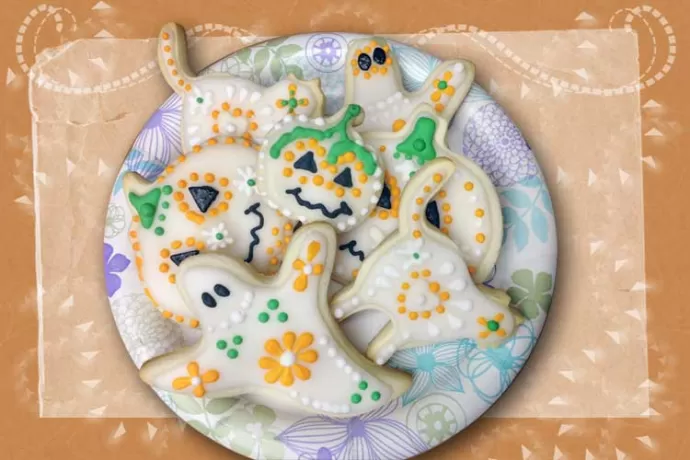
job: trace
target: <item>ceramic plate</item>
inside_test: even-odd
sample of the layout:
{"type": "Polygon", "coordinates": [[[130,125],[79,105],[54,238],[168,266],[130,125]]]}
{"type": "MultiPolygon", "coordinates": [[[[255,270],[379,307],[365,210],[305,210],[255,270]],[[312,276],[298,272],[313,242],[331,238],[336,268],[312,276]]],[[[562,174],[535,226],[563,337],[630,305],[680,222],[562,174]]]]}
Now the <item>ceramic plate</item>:
{"type": "MultiPolygon", "coordinates": [[[[209,400],[157,392],[161,399],[181,418],[203,434],[230,449],[252,458],[316,460],[403,459],[427,451],[465,428],[489,408],[509,386],[527,360],[540,333],[551,302],[557,255],[556,232],[551,200],[538,165],[529,145],[499,105],[475,83],[454,117],[447,138],[451,149],[465,154],[483,168],[498,188],[503,212],[505,233],[501,256],[487,285],[507,290],[527,319],[508,342],[496,349],[481,350],[469,339],[400,351],[388,363],[415,375],[412,387],[403,397],[366,415],[344,419],[321,416],[305,416],[267,407],[247,399],[209,400]]],[[[132,359],[138,368],[144,361],[196,339],[193,334],[162,317],[145,296],[139,283],[126,227],[131,218],[122,189],[121,177],[125,171],[135,171],[151,181],[180,153],[181,98],[173,94],[148,120],[129,152],[111,194],[106,221],[104,256],[107,290],[116,324],[132,359]]],[[[349,41],[358,36],[346,34],[321,33],[286,37],[248,47],[212,65],[207,71],[226,72],[269,86],[290,72],[304,79],[320,78],[327,99],[326,114],[333,114],[343,102],[345,58],[349,41]]],[[[407,90],[418,89],[440,60],[408,46],[392,42],[393,51],[399,59],[407,90]]],[[[359,319],[345,326],[346,332],[358,347],[366,343],[383,323],[382,318],[359,319]]]]}

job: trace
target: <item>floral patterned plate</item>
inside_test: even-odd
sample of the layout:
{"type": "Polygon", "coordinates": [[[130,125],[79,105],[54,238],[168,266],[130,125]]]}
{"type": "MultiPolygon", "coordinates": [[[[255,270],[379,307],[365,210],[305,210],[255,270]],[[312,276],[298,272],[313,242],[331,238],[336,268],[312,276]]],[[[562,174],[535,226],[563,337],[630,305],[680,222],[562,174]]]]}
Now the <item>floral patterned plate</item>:
{"type": "MultiPolygon", "coordinates": [[[[475,83],[453,119],[448,136],[449,146],[476,161],[490,176],[499,191],[504,218],[505,234],[501,256],[487,284],[507,290],[513,301],[528,319],[511,339],[498,349],[482,350],[470,339],[400,351],[389,363],[414,375],[414,382],[409,391],[398,400],[365,415],[346,419],[317,416],[298,417],[292,413],[275,410],[245,399],[209,400],[158,392],[161,399],[183,420],[211,439],[243,455],[262,459],[337,460],[403,459],[425,452],[464,429],[481,415],[502,395],[525,363],[539,336],[551,302],[556,264],[556,232],[550,195],[529,145],[499,105],[475,83]]],[[[179,133],[181,105],[179,96],[173,95],[153,114],[133,144],[112,191],[106,222],[104,260],[107,290],[115,320],[128,351],[137,367],[151,357],[170,351],[195,337],[185,337],[177,325],[162,318],[142,292],[124,225],[130,218],[121,183],[122,172],[132,170],[152,180],[180,153],[181,143],[179,133]]],[[[327,99],[326,112],[332,114],[343,104],[344,63],[348,44],[356,35],[325,33],[285,37],[248,47],[212,65],[210,70],[238,75],[268,86],[291,72],[304,79],[320,78],[327,99]]],[[[391,45],[401,64],[407,90],[418,89],[439,60],[413,48],[395,42],[391,45]]],[[[346,331],[355,343],[363,341],[357,328],[349,326],[346,331]]]]}

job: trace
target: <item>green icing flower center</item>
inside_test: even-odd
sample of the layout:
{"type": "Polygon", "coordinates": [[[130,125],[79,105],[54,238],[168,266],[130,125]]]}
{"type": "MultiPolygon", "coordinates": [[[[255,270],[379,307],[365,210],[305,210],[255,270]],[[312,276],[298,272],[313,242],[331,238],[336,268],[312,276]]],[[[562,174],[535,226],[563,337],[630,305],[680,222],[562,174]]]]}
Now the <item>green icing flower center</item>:
{"type": "Polygon", "coordinates": [[[491,320],[487,322],[487,327],[490,331],[494,332],[498,330],[500,326],[500,325],[497,321],[493,320],[491,320]]]}
{"type": "Polygon", "coordinates": [[[196,100],[197,103],[202,104],[204,101],[205,100],[201,97],[197,97],[196,100]]]}
{"type": "Polygon", "coordinates": [[[442,80],[438,82],[438,89],[443,90],[444,90],[448,87],[448,83],[446,81],[442,80]]]}
{"type": "Polygon", "coordinates": [[[219,241],[223,239],[224,237],[225,236],[221,233],[219,232],[215,234],[215,235],[216,240],[220,240],[219,241]]]}

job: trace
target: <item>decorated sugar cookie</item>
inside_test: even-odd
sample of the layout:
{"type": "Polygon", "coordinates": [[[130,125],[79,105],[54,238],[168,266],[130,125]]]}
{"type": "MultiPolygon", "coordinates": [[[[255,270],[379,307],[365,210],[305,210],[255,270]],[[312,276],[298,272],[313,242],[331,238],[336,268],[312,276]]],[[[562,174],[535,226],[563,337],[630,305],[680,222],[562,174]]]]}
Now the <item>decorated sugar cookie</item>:
{"type": "Polygon", "coordinates": [[[326,293],[334,259],[335,231],[326,223],[315,223],[304,226],[296,232],[279,273],[271,278],[260,275],[250,267],[233,259],[209,254],[196,257],[184,262],[181,267],[178,285],[186,302],[204,325],[202,339],[198,344],[148,362],[142,367],[141,376],[146,382],[159,389],[210,398],[236,397],[244,394],[277,397],[296,406],[301,410],[331,415],[355,415],[375,409],[404,393],[411,384],[411,378],[406,374],[390,368],[376,366],[355,350],[330,314],[326,301],[326,293]]]}
{"type": "Polygon", "coordinates": [[[232,137],[218,137],[209,140],[186,155],[182,155],[153,182],[149,182],[134,173],[126,173],[123,183],[126,196],[134,217],[129,233],[136,256],[136,265],[147,294],[166,317],[196,328],[200,323],[184,303],[177,288],[177,273],[183,260],[207,251],[230,255],[254,266],[264,273],[274,273],[278,268],[293,229],[291,222],[264,204],[256,192],[255,166],[257,153],[253,145],[245,139],[232,137]]]}
{"type": "Polygon", "coordinates": [[[401,192],[415,172],[429,161],[439,157],[451,158],[457,166],[455,172],[448,180],[426,210],[425,215],[428,221],[447,235],[459,246],[463,258],[468,265],[475,281],[480,283],[486,280],[492,271],[497,260],[502,242],[503,224],[499,198],[490,179],[479,166],[461,154],[450,151],[444,143],[448,124],[429,107],[422,105],[412,113],[406,126],[396,133],[368,133],[364,135],[365,142],[378,151],[386,172],[385,186],[377,207],[366,222],[349,232],[339,235],[339,252],[336,259],[336,276],[339,281],[349,282],[364,259],[385,237],[396,229],[401,192]]]}
{"type": "Polygon", "coordinates": [[[469,90],[474,78],[474,66],[471,62],[463,60],[446,61],[441,64],[431,73],[422,87],[414,92],[407,92],[403,86],[398,62],[391,51],[390,45],[383,38],[365,38],[352,41],[349,46],[346,73],[345,104],[357,104],[362,106],[367,116],[363,123],[356,129],[360,132],[387,132],[400,130],[408,121],[410,114],[421,104],[429,104],[440,117],[448,120],[452,117],[469,90]]]}
{"type": "Polygon", "coordinates": [[[403,191],[399,211],[399,228],[366,258],[354,283],[336,294],[331,305],[334,316],[342,320],[359,311],[376,308],[390,316],[390,322],[369,345],[367,355],[381,365],[385,363],[395,351],[401,348],[464,338],[476,339],[482,345],[498,345],[514,332],[516,321],[508,308],[509,297],[503,292],[475,286],[460,252],[455,244],[446,236],[428,223],[424,216],[426,207],[454,175],[456,165],[451,159],[441,158],[429,162],[415,174],[403,191]]]}
{"type": "Polygon", "coordinates": [[[382,188],[383,173],[376,153],[364,146],[361,138],[351,127],[361,121],[364,115],[360,106],[351,104],[335,116],[326,121],[319,119],[309,120],[305,117],[287,117],[270,132],[259,154],[258,177],[258,186],[267,203],[287,217],[304,222],[326,221],[342,232],[353,227],[366,218],[378,201],[382,188]]]}
{"type": "Polygon", "coordinates": [[[183,147],[183,151],[190,151],[193,147],[212,137],[219,135],[243,136],[258,141],[262,140],[273,124],[287,115],[303,115],[311,117],[321,117],[323,109],[323,95],[320,88],[319,80],[301,81],[291,75],[267,89],[248,80],[219,73],[198,76],[191,70],[187,60],[184,29],[175,24],[167,24],[162,30],[159,36],[158,53],[159,64],[163,75],[170,86],[181,96],[183,101],[181,134],[183,147]]]}

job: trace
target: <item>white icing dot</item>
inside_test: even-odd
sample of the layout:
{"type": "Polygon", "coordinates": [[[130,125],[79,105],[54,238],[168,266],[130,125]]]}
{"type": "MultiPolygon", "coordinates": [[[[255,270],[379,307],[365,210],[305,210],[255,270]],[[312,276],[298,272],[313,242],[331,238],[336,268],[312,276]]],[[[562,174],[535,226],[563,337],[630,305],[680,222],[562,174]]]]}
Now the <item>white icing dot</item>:
{"type": "Polygon", "coordinates": [[[444,262],[439,268],[439,273],[442,275],[447,275],[452,274],[454,270],[454,265],[450,262],[444,262]]]}
{"type": "Polygon", "coordinates": [[[314,124],[318,126],[322,126],[325,124],[325,120],[323,118],[319,117],[313,120],[314,124]]]}
{"type": "Polygon", "coordinates": [[[474,203],[475,202],[477,201],[477,197],[476,195],[472,195],[469,197],[469,201],[474,203]]]}
{"type": "MultiPolygon", "coordinates": [[[[278,129],[279,131],[282,127],[282,126],[279,122],[275,122],[277,123],[273,124],[272,128],[277,131],[278,129]]],[[[270,130],[270,127],[269,128],[270,130]]]]}
{"type": "Polygon", "coordinates": [[[380,177],[382,173],[382,169],[378,167],[377,168],[374,173],[374,177],[376,178],[380,177]]]}
{"type": "Polygon", "coordinates": [[[351,226],[355,225],[356,221],[355,217],[352,217],[352,216],[347,219],[347,224],[351,226]]]}
{"type": "Polygon", "coordinates": [[[346,224],[343,222],[338,222],[337,224],[337,228],[342,231],[344,231],[346,228],[346,224]]]}
{"type": "Polygon", "coordinates": [[[381,110],[385,108],[386,104],[382,101],[380,101],[376,103],[376,108],[381,110]]]}
{"type": "Polygon", "coordinates": [[[361,209],[360,214],[363,216],[368,215],[370,211],[370,210],[366,208],[362,208],[364,209],[361,209]]]}
{"type": "Polygon", "coordinates": [[[321,337],[320,339],[319,337],[318,343],[321,345],[327,345],[329,341],[327,337],[321,337]]]}
{"type": "Polygon", "coordinates": [[[266,115],[264,116],[270,115],[273,111],[274,110],[270,107],[264,107],[258,112],[262,115],[266,115]]]}
{"type": "Polygon", "coordinates": [[[231,320],[233,323],[238,324],[242,323],[245,319],[245,317],[246,317],[244,313],[239,311],[236,311],[231,313],[231,320]]]}
{"type": "Polygon", "coordinates": [[[375,296],[376,292],[375,289],[372,288],[368,290],[367,293],[368,296],[371,297],[375,296]]]}
{"type": "Polygon", "coordinates": [[[403,96],[401,92],[397,91],[399,92],[396,92],[393,96],[395,99],[400,100],[401,100],[403,96]]]}
{"type": "Polygon", "coordinates": [[[462,300],[460,301],[447,302],[450,306],[458,308],[461,310],[468,312],[472,310],[472,302],[468,300],[462,300]]]}
{"type": "Polygon", "coordinates": [[[296,359],[295,355],[292,352],[286,351],[281,354],[279,361],[281,366],[285,367],[289,367],[295,364],[296,359]]]}
{"type": "Polygon", "coordinates": [[[225,321],[224,321],[220,323],[219,326],[222,329],[228,329],[229,327],[229,323],[225,321]]]}
{"type": "Polygon", "coordinates": [[[449,315],[446,315],[449,324],[452,329],[456,330],[462,328],[464,322],[460,319],[451,314],[447,314],[449,315]]]}
{"type": "Polygon", "coordinates": [[[377,182],[375,182],[372,186],[375,191],[377,191],[382,189],[382,187],[381,183],[377,182]]]}
{"type": "Polygon", "coordinates": [[[191,379],[191,383],[193,386],[197,386],[201,384],[201,379],[198,377],[194,377],[191,379]]]}
{"type": "Polygon", "coordinates": [[[283,118],[283,122],[286,123],[292,123],[293,121],[293,117],[291,115],[287,115],[283,118]]]}
{"type": "Polygon", "coordinates": [[[481,256],[483,251],[481,251],[483,250],[478,248],[478,249],[475,250],[475,254],[477,257],[481,256]]]}
{"type": "Polygon", "coordinates": [[[377,357],[375,362],[379,365],[383,365],[386,361],[383,357],[377,357]]]}
{"type": "Polygon", "coordinates": [[[312,265],[310,264],[305,264],[302,269],[303,273],[306,275],[311,275],[313,271],[312,265]]]}
{"type": "Polygon", "coordinates": [[[226,86],[226,92],[228,96],[228,98],[233,98],[235,90],[236,89],[232,86],[228,86],[227,88],[226,86]]]}
{"type": "Polygon", "coordinates": [[[297,218],[300,222],[305,223],[306,221],[306,216],[298,216],[297,218]]]}
{"type": "Polygon", "coordinates": [[[250,302],[253,300],[254,296],[255,295],[251,292],[246,292],[244,296],[245,301],[250,302]]]}
{"type": "Polygon", "coordinates": [[[352,367],[348,365],[346,365],[343,370],[344,370],[345,373],[349,375],[350,374],[352,373],[352,367]]]}
{"type": "Polygon", "coordinates": [[[351,304],[354,306],[356,306],[360,304],[360,299],[356,296],[351,299],[351,304]]]}
{"type": "Polygon", "coordinates": [[[449,286],[450,289],[456,291],[461,291],[465,289],[466,285],[466,281],[462,279],[459,278],[450,283],[449,286]]]}
{"type": "Polygon", "coordinates": [[[374,204],[377,204],[379,200],[379,197],[375,196],[373,196],[370,198],[370,202],[374,204]]]}
{"type": "Polygon", "coordinates": [[[237,127],[235,125],[231,124],[230,124],[226,126],[226,131],[231,134],[236,132],[237,131],[237,127]]]}
{"type": "Polygon", "coordinates": [[[351,411],[351,407],[348,405],[343,405],[341,409],[341,412],[345,413],[349,413],[351,411]]]}
{"type": "Polygon", "coordinates": [[[389,104],[391,104],[392,103],[394,99],[393,100],[393,96],[389,96],[386,98],[386,102],[389,104]]]}
{"type": "Polygon", "coordinates": [[[409,331],[404,331],[402,334],[402,338],[405,340],[409,339],[410,337],[411,336],[409,331]]]}
{"type": "Polygon", "coordinates": [[[342,358],[338,358],[336,361],[336,366],[339,368],[343,368],[345,365],[346,364],[344,359],[342,358]]]}
{"type": "Polygon", "coordinates": [[[335,318],[339,319],[343,317],[344,315],[343,309],[337,308],[334,310],[334,314],[335,318]]]}
{"type": "Polygon", "coordinates": [[[479,218],[478,217],[475,221],[475,226],[478,228],[482,227],[483,223],[483,220],[479,218]]]}
{"type": "Polygon", "coordinates": [[[281,211],[284,216],[286,217],[290,217],[292,213],[291,212],[291,211],[287,209],[284,209],[281,211]]]}
{"type": "Polygon", "coordinates": [[[250,102],[252,103],[256,103],[261,97],[261,93],[257,92],[253,92],[250,97],[250,102]]]}
{"type": "Polygon", "coordinates": [[[310,398],[309,398],[305,396],[301,398],[301,401],[303,405],[309,405],[311,401],[310,398]]]}
{"type": "Polygon", "coordinates": [[[352,380],[356,382],[358,382],[362,380],[362,379],[361,375],[357,372],[354,372],[352,375],[352,380]]]}
{"type": "Polygon", "coordinates": [[[301,113],[298,117],[298,121],[303,122],[301,123],[307,122],[308,119],[306,115],[302,114],[301,113]]]}
{"type": "Polygon", "coordinates": [[[461,63],[456,63],[453,67],[453,71],[461,73],[464,72],[465,69],[463,64],[461,63]]]}
{"type": "Polygon", "coordinates": [[[312,402],[312,407],[317,410],[321,408],[321,402],[317,400],[316,400],[312,402]]]}
{"type": "Polygon", "coordinates": [[[329,348],[327,351],[328,356],[331,357],[335,357],[337,353],[335,348],[329,348]]]}
{"type": "Polygon", "coordinates": [[[211,326],[207,326],[209,327],[206,327],[206,331],[209,333],[213,333],[215,331],[215,327],[211,326]]]}
{"type": "Polygon", "coordinates": [[[294,390],[290,392],[290,396],[294,399],[298,397],[298,393],[294,390]]]}

